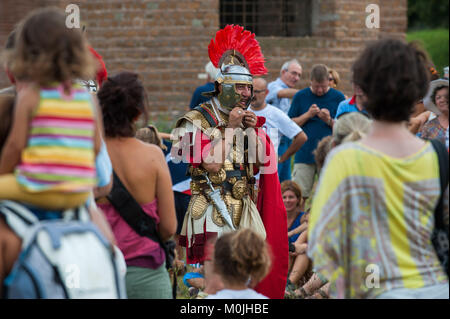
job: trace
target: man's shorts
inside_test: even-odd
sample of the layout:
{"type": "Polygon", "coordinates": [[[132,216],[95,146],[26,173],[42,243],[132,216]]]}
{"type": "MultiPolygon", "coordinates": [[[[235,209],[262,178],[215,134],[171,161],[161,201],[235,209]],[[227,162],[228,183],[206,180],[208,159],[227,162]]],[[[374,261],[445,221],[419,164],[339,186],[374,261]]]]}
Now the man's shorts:
{"type": "Polygon", "coordinates": [[[302,192],[302,197],[310,197],[315,177],[317,170],[316,164],[295,163],[292,175],[292,180],[298,184],[302,192]]]}

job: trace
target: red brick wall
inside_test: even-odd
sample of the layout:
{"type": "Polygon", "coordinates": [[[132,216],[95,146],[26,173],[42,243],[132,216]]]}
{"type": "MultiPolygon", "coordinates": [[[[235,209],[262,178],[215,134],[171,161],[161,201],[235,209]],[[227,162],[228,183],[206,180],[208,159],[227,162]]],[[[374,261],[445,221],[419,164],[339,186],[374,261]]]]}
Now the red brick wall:
{"type": "MultiPolygon", "coordinates": [[[[103,56],[109,73],[113,74],[122,70],[138,71],[148,91],[152,113],[175,113],[174,116],[187,110],[191,95],[196,86],[203,84],[204,80],[198,78],[198,73],[203,73],[204,65],[208,62],[207,45],[219,27],[219,0],[141,0],[83,0],[75,1],[39,0],[0,0],[0,43],[3,47],[7,35],[15,24],[32,9],[48,5],[57,5],[62,8],[71,3],[79,5],[82,24],[86,25],[88,37],[93,47],[103,56]]],[[[266,77],[269,81],[277,78],[281,65],[288,59],[297,58],[303,66],[305,72],[300,87],[308,86],[309,71],[314,63],[324,63],[340,72],[342,84],[341,88],[347,95],[351,95],[350,76],[350,66],[368,40],[392,35],[403,37],[407,27],[407,0],[313,0],[313,37],[291,38],[257,37],[260,43],[267,62],[269,73],[266,77]],[[364,8],[372,2],[380,5],[381,29],[366,29],[365,22],[367,15],[364,8]]],[[[0,72],[0,88],[7,85],[6,77],[0,72]]]]}

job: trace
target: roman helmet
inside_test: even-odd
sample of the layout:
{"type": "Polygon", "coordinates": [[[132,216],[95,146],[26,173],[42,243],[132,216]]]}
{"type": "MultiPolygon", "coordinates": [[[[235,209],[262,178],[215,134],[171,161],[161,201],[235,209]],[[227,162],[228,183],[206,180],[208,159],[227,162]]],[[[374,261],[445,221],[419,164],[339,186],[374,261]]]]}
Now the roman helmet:
{"type": "MultiPolygon", "coordinates": [[[[252,86],[252,97],[253,95],[253,88],[252,84],[253,76],[266,74],[267,70],[264,65],[265,60],[254,34],[237,25],[228,25],[223,29],[219,30],[211,41],[208,47],[208,51],[210,59],[213,64],[219,71],[215,79],[215,91],[203,93],[206,96],[217,96],[222,106],[230,110],[241,100],[241,96],[236,90],[236,84],[248,84],[252,86]],[[219,83],[222,87],[221,93],[218,89],[219,83]]],[[[251,97],[247,103],[247,107],[250,105],[251,97]]]]}

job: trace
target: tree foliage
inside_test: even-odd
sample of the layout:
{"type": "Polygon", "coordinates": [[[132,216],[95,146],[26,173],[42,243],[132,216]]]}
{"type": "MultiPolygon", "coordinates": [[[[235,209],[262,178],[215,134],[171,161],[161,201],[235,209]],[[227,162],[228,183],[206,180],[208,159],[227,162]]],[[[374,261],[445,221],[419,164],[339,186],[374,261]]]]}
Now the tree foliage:
{"type": "Polygon", "coordinates": [[[449,25],[449,0],[408,0],[408,25],[409,29],[425,29],[444,28],[448,29],[449,25]]]}

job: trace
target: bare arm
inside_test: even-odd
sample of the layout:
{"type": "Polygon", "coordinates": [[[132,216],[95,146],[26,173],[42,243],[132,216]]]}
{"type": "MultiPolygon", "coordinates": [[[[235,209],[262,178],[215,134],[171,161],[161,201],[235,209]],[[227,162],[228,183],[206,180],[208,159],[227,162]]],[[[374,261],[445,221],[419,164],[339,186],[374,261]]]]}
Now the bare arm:
{"type": "Polygon", "coordinates": [[[309,109],[308,111],[301,115],[297,117],[292,118],[292,119],[297,125],[302,126],[310,119],[315,116],[319,114],[320,110],[316,104],[313,104],[309,109]]]}
{"type": "Polygon", "coordinates": [[[162,151],[158,148],[158,154],[156,163],[158,167],[156,183],[156,194],[158,206],[158,212],[160,217],[159,232],[163,241],[167,241],[169,239],[175,234],[177,227],[177,222],[174,203],[174,198],[170,173],[162,151]]]}
{"type": "Polygon", "coordinates": [[[290,237],[296,234],[298,234],[302,232],[307,229],[308,223],[304,222],[306,223],[303,223],[299,226],[292,230],[288,232],[288,237],[290,237]]]}
{"type": "Polygon", "coordinates": [[[279,98],[293,98],[294,95],[299,91],[298,89],[288,88],[286,89],[280,89],[282,90],[278,91],[277,96],[279,98]]]}
{"type": "Polygon", "coordinates": [[[302,131],[295,136],[291,144],[287,150],[286,151],[280,158],[279,162],[281,163],[287,160],[300,149],[307,140],[308,138],[306,134],[302,131]]]}
{"type": "Polygon", "coordinates": [[[11,129],[1,154],[0,165],[0,175],[5,174],[12,173],[17,165],[19,164],[22,151],[26,147],[28,139],[28,134],[32,112],[39,102],[39,94],[37,90],[31,86],[26,88],[25,88],[18,94],[16,103],[14,110],[11,129]]]}

